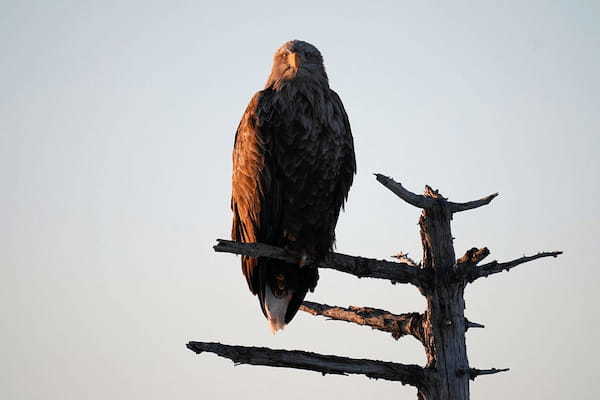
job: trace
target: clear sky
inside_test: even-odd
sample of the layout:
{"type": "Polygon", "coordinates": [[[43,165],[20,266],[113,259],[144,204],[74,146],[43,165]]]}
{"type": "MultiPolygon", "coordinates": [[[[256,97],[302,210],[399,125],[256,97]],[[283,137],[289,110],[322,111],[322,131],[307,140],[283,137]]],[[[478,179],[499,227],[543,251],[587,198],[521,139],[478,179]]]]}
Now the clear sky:
{"type": "MultiPolygon", "coordinates": [[[[419,344],[410,337],[396,342],[388,335],[340,322],[330,322],[300,313],[284,332],[273,337],[241,274],[238,257],[211,251],[216,238],[229,238],[231,154],[235,127],[251,95],[264,85],[275,49],[290,38],[307,40],[322,50],[331,84],[346,105],[354,135],[359,172],[338,225],[338,251],[382,258],[403,250],[420,259],[417,210],[401,202],[374,180],[374,171],[390,175],[415,192],[430,184],[455,201],[467,201],[498,191],[501,195],[488,207],[454,216],[453,226],[457,256],[472,246],[489,246],[492,259],[506,260],[543,250],[565,250],[563,257],[529,263],[511,272],[478,282],[467,289],[467,316],[487,328],[468,332],[467,341],[471,367],[511,367],[510,373],[480,378],[470,387],[473,399],[598,399],[599,273],[597,260],[600,208],[600,27],[599,2],[375,2],[171,2],[3,1],[0,6],[0,183],[0,397],[4,399],[238,399],[415,398],[414,388],[363,377],[333,377],[303,371],[234,365],[213,355],[198,356],[184,348],[188,340],[217,341],[422,364],[426,358],[419,344]]],[[[424,310],[424,301],[414,288],[323,271],[317,291],[307,299],[331,304],[375,306],[399,313],[424,310]]]]}

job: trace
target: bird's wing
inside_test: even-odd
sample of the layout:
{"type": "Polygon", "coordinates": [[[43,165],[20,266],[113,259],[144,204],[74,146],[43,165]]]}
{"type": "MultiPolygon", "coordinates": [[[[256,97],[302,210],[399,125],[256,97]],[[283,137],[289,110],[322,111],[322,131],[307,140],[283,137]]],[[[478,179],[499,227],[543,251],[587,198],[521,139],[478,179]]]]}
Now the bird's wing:
{"type": "MultiPolygon", "coordinates": [[[[269,127],[273,116],[273,109],[270,90],[264,90],[255,94],[247,107],[236,132],[233,156],[233,166],[231,206],[233,214],[232,239],[241,242],[256,242],[269,241],[269,237],[275,234],[278,225],[280,196],[276,182],[272,178],[272,161],[271,157],[272,137],[269,127]]],[[[260,290],[260,278],[256,272],[257,259],[243,256],[242,261],[242,269],[252,294],[257,294],[260,290]]]]}
{"type": "Polygon", "coordinates": [[[339,131],[337,147],[342,153],[342,161],[338,179],[338,189],[337,191],[339,204],[343,208],[350,188],[352,184],[354,175],[356,172],[356,163],[353,138],[348,117],[342,102],[338,94],[334,91],[330,90],[332,97],[332,101],[334,108],[334,113],[336,117],[341,123],[338,127],[339,131]]]}

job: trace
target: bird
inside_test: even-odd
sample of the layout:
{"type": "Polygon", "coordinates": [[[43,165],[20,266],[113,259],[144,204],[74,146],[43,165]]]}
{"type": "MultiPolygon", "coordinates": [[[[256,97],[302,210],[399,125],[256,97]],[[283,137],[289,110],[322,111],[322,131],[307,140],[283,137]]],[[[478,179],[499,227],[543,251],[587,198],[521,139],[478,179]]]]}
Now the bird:
{"type": "Polygon", "coordinates": [[[331,89],[320,51],[312,44],[299,40],[292,40],[283,44],[274,54],[272,69],[264,88],[253,95],[239,123],[234,139],[231,205],[233,216],[231,240],[246,243],[257,242],[281,247],[298,258],[298,262],[286,262],[263,257],[254,258],[242,255],[242,270],[252,294],[258,296],[260,307],[273,334],[282,329],[293,319],[309,290],[313,292],[318,282],[318,270],[315,265],[334,249],[335,229],[339,215],[345,204],[356,170],[356,162],[353,138],[347,113],[338,94],[331,89]]]}

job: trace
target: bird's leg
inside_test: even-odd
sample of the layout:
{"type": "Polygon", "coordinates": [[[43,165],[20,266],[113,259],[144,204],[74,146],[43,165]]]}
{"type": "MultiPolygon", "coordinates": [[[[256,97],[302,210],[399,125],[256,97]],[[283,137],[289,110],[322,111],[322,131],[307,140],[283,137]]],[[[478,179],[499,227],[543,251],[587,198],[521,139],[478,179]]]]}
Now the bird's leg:
{"type": "Polygon", "coordinates": [[[284,249],[290,254],[298,258],[298,264],[300,268],[304,267],[309,259],[308,252],[304,249],[299,251],[295,245],[298,238],[292,233],[284,230],[284,236],[287,240],[287,242],[284,246],[284,249]]]}
{"type": "Polygon", "coordinates": [[[284,250],[298,260],[298,264],[300,268],[301,268],[309,264],[310,258],[307,252],[303,250],[299,251],[293,248],[291,243],[287,245],[283,246],[284,250]]]}

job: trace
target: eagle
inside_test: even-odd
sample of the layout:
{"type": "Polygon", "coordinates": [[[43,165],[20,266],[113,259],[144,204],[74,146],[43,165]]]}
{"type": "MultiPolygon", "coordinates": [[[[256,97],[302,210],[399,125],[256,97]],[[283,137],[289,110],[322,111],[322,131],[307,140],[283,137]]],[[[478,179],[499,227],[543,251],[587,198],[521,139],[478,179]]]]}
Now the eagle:
{"type": "Polygon", "coordinates": [[[347,114],[338,94],[330,88],[321,53],[316,47],[304,41],[293,40],[285,43],[275,52],[272,69],[264,88],[252,97],[239,123],[234,141],[231,207],[233,212],[232,239],[244,243],[258,242],[281,247],[298,256],[298,263],[287,262],[261,257],[242,257],[242,270],[251,293],[258,296],[261,309],[273,333],[285,327],[296,314],[308,290],[314,291],[318,280],[318,269],[306,263],[308,259],[317,262],[331,252],[335,242],[335,230],[340,210],[344,206],[356,169],[353,139],[347,114]]]}

